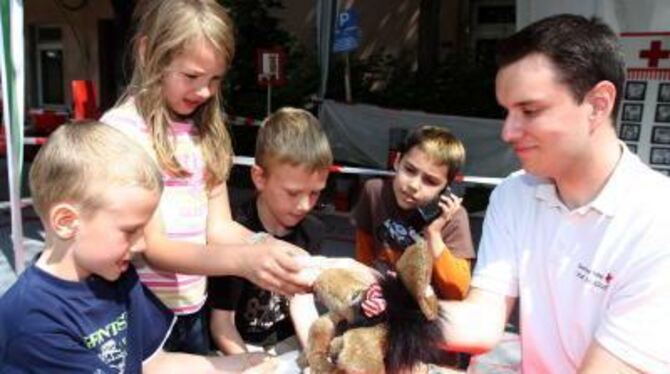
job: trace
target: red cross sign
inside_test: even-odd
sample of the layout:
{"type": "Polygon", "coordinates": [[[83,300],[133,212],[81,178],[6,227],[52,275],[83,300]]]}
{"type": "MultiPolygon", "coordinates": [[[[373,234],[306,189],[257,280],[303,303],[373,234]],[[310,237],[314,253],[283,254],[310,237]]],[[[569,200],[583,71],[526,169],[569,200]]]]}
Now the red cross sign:
{"type": "Polygon", "coordinates": [[[662,40],[653,40],[650,44],[650,49],[640,51],[639,57],[643,59],[648,59],[647,67],[652,68],[658,67],[659,60],[666,59],[670,57],[670,50],[662,50],[662,40]]]}

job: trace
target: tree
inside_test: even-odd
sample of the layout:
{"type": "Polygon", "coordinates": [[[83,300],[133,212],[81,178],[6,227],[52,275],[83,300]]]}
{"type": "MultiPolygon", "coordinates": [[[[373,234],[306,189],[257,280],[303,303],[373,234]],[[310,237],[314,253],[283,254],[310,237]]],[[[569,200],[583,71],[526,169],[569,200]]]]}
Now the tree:
{"type": "Polygon", "coordinates": [[[308,96],[315,92],[318,84],[318,79],[315,56],[298,43],[294,37],[279,27],[279,20],[271,15],[271,11],[284,8],[281,0],[219,0],[223,5],[229,8],[236,23],[237,32],[236,39],[236,55],[232,66],[226,78],[226,90],[224,95],[227,109],[232,113],[261,118],[265,116],[266,106],[266,90],[257,84],[256,61],[257,57],[256,53],[257,49],[280,46],[286,51],[287,57],[286,73],[289,84],[273,90],[273,109],[286,105],[299,106],[304,104],[308,96]]]}

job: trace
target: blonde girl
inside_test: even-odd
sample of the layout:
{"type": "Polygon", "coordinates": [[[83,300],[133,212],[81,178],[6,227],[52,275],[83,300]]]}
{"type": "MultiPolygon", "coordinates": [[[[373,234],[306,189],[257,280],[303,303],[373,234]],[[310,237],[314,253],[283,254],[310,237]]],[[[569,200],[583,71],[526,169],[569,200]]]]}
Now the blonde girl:
{"type": "Polygon", "coordinates": [[[148,0],[138,4],[135,14],[137,29],[133,42],[134,66],[131,82],[115,108],[104,114],[102,121],[129,134],[148,150],[162,170],[165,187],[157,212],[146,227],[144,234],[146,249],[142,258],[136,260],[141,280],[179,317],[165,349],[205,354],[208,350],[207,325],[203,318],[202,307],[206,299],[206,275],[237,275],[247,278],[262,287],[285,294],[291,294],[303,289],[296,275],[299,267],[291,256],[304,253],[298,248],[271,238],[252,240],[257,237],[231,220],[226,180],[232,162],[232,148],[222,115],[220,86],[234,55],[234,26],[226,10],[213,0],[148,0]]]}

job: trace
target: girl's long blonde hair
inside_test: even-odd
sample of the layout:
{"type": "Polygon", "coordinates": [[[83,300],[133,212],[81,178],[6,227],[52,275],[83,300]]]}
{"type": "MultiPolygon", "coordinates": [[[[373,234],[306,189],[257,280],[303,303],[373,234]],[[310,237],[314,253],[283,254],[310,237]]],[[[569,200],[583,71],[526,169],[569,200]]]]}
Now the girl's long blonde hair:
{"type": "MultiPolygon", "coordinates": [[[[230,66],[234,53],[234,25],[226,10],[214,0],[145,0],[138,3],[134,16],[137,27],[133,41],[134,68],[131,81],[118,103],[122,103],[133,98],[139,113],[145,121],[151,133],[153,146],[160,166],[171,175],[183,177],[191,174],[176,160],[174,146],[169,130],[170,124],[170,111],[162,92],[162,80],[168,65],[189,46],[199,41],[206,41],[215,48],[222,58],[227,70],[230,66]]],[[[199,132],[199,140],[206,166],[206,181],[208,189],[226,181],[231,165],[233,151],[221,108],[222,102],[220,90],[217,90],[210,99],[199,107],[192,116],[195,125],[199,132]]]]}

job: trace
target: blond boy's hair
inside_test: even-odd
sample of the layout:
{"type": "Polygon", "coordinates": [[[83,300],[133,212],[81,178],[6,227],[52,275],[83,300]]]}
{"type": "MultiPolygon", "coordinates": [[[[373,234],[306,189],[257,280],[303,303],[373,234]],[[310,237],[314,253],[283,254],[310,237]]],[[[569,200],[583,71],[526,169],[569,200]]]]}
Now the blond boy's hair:
{"type": "Polygon", "coordinates": [[[30,189],[35,209],[43,220],[47,219],[49,209],[54,205],[61,202],[70,202],[80,206],[84,213],[91,213],[102,206],[103,189],[115,186],[137,186],[153,191],[161,192],[163,187],[161,174],[155,163],[143,148],[133,140],[118,130],[98,122],[62,124],[49,138],[46,144],[42,146],[34,161],[30,170],[30,189]]]}
{"type": "Polygon", "coordinates": [[[448,130],[442,127],[427,125],[421,125],[409,133],[401,149],[402,154],[409,152],[412,148],[416,147],[428,155],[429,158],[438,164],[447,166],[448,170],[447,181],[449,185],[452,182],[463,166],[465,162],[465,148],[462,142],[448,130]]]}
{"type": "MultiPolygon", "coordinates": [[[[138,27],[133,41],[134,51],[134,67],[131,81],[118,103],[124,102],[133,97],[139,113],[145,121],[150,131],[153,146],[159,165],[169,174],[180,177],[186,177],[191,174],[176,158],[170,131],[170,109],[163,95],[162,84],[164,76],[169,73],[167,69],[175,57],[183,53],[189,48],[204,42],[212,46],[223,60],[226,70],[230,67],[235,51],[234,24],[226,9],[214,0],[141,0],[136,7],[133,18],[138,27]]],[[[233,151],[229,134],[226,128],[221,108],[222,104],[221,91],[217,90],[212,97],[200,106],[192,115],[193,121],[198,130],[203,155],[206,165],[206,182],[209,189],[226,181],[232,163],[233,151]]]]}
{"type": "Polygon", "coordinates": [[[329,143],[320,123],[312,114],[305,110],[288,107],[280,109],[265,119],[257,135],[255,155],[255,161],[257,165],[267,169],[278,163],[301,166],[312,172],[328,169],[333,164],[333,157],[329,143]]]}

